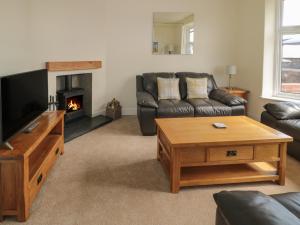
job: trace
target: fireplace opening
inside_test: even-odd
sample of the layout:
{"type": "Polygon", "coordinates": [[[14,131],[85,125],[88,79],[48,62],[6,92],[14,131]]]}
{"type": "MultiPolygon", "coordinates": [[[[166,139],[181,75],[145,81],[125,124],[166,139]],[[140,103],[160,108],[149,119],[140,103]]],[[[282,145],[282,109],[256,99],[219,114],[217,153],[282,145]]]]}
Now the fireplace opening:
{"type": "Polygon", "coordinates": [[[73,88],[72,85],[72,75],[68,75],[64,76],[65,83],[65,86],[63,90],[61,90],[57,91],[58,107],[59,110],[64,110],[66,111],[65,120],[67,122],[72,121],[76,119],[78,119],[84,116],[85,114],[84,107],[84,100],[85,90],[82,88],[73,88]]]}
{"type": "Polygon", "coordinates": [[[67,97],[66,111],[67,113],[72,112],[74,112],[80,110],[82,107],[83,100],[83,96],[81,94],[80,96],[76,96],[68,98],[67,97]]]}

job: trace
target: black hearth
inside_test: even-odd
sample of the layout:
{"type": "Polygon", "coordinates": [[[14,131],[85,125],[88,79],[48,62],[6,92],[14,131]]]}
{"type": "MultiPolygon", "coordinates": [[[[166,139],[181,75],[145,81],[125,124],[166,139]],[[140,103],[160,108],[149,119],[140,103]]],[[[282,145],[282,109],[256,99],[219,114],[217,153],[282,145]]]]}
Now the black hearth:
{"type": "Polygon", "coordinates": [[[65,89],[63,90],[57,91],[58,107],[59,110],[64,110],[66,111],[65,120],[67,122],[83,117],[85,114],[83,105],[84,95],[84,89],[80,88],[72,88],[72,75],[66,75],[65,78],[65,89]]]}

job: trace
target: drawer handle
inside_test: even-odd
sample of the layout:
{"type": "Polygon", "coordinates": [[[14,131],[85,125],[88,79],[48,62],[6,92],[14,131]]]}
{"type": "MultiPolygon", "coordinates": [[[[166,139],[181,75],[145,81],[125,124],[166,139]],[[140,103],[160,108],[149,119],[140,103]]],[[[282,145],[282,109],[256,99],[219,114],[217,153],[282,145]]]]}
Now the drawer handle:
{"type": "Polygon", "coordinates": [[[37,180],[37,184],[38,186],[41,182],[43,178],[43,174],[40,174],[40,175],[37,180]]]}
{"type": "Polygon", "coordinates": [[[59,148],[57,148],[55,152],[55,155],[58,155],[59,151],[59,148]]]}
{"type": "Polygon", "coordinates": [[[229,157],[233,157],[237,156],[237,151],[235,150],[231,150],[227,151],[227,152],[226,156],[229,157]]]}

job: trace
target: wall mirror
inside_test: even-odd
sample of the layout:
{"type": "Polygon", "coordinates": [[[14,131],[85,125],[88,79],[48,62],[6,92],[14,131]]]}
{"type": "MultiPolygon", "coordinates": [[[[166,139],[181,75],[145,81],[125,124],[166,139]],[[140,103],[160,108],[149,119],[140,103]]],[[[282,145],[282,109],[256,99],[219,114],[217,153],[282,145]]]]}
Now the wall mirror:
{"type": "Polygon", "coordinates": [[[153,15],[153,30],[152,49],[152,53],[158,55],[193,55],[194,51],[194,13],[178,12],[154,12],[153,15]]]}

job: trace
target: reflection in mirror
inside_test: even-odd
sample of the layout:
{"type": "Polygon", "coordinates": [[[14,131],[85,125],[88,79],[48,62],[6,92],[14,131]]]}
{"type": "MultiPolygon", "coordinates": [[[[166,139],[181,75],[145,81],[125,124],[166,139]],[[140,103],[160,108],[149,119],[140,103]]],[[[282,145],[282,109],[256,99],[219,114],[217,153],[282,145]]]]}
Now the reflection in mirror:
{"type": "Polygon", "coordinates": [[[169,12],[157,12],[153,14],[153,35],[152,50],[153,54],[159,54],[163,55],[168,54],[185,54],[192,55],[194,52],[194,13],[169,12]]]}

